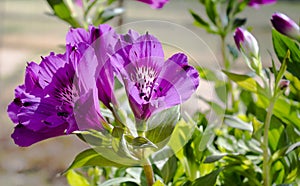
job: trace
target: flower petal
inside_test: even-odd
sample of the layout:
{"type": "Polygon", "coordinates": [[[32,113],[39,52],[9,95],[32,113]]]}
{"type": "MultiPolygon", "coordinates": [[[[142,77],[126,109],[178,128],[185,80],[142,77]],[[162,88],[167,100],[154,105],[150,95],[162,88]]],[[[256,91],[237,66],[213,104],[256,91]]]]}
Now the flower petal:
{"type": "Polygon", "coordinates": [[[53,137],[64,135],[64,131],[66,127],[66,124],[60,126],[50,131],[44,132],[39,132],[33,131],[20,124],[16,126],[14,131],[12,135],[11,136],[14,140],[15,144],[16,144],[22,147],[26,147],[31,145],[37,142],[53,137]]]}
{"type": "Polygon", "coordinates": [[[187,56],[182,53],[177,53],[167,60],[156,82],[157,86],[155,88],[156,94],[153,95],[151,103],[152,108],[151,109],[153,113],[163,110],[182,103],[188,99],[196,90],[199,84],[199,76],[197,71],[193,67],[188,65],[187,56]]]}
{"type": "Polygon", "coordinates": [[[81,28],[70,28],[69,32],[67,34],[66,39],[66,43],[69,44],[74,45],[82,42],[87,43],[89,43],[90,39],[90,35],[89,34],[85,29],[81,28]]]}

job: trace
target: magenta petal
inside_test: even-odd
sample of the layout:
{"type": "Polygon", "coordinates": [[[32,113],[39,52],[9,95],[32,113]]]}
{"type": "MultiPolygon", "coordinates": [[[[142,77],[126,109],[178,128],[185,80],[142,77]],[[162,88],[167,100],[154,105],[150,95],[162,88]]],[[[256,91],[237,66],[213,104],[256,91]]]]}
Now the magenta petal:
{"type": "Polygon", "coordinates": [[[264,5],[273,4],[277,2],[277,0],[250,0],[248,4],[250,7],[258,8],[262,5],[264,5]]]}
{"type": "Polygon", "coordinates": [[[41,86],[43,88],[47,86],[58,69],[62,67],[66,64],[66,61],[60,56],[56,55],[53,53],[50,54],[50,55],[42,59],[42,61],[40,65],[39,78],[39,83],[41,86]]]}
{"type": "Polygon", "coordinates": [[[16,144],[22,147],[26,147],[31,145],[37,142],[53,137],[64,135],[64,131],[66,127],[67,123],[49,131],[45,132],[39,132],[33,131],[29,129],[22,125],[17,125],[12,135],[11,136],[14,140],[15,144],[16,144]]]}
{"type": "Polygon", "coordinates": [[[75,109],[74,110],[74,116],[79,129],[80,130],[94,129],[98,130],[103,131],[104,128],[101,124],[104,119],[100,113],[99,105],[97,95],[97,90],[95,89],[93,90],[89,90],[86,94],[81,96],[79,100],[77,100],[75,109]]]}
{"type": "Polygon", "coordinates": [[[154,94],[151,104],[153,108],[151,109],[155,109],[154,113],[159,111],[182,103],[188,99],[196,90],[199,84],[199,76],[197,71],[193,67],[188,65],[186,55],[182,54],[183,53],[179,53],[174,55],[166,61],[166,63],[163,68],[156,82],[158,84],[156,88],[156,94],[154,94]]]}
{"type": "Polygon", "coordinates": [[[152,8],[156,9],[158,9],[162,8],[165,4],[169,2],[169,0],[136,0],[147,4],[149,4],[152,8]]]}
{"type": "Polygon", "coordinates": [[[67,34],[66,39],[66,43],[69,44],[74,45],[81,42],[88,43],[90,41],[90,37],[88,32],[84,29],[83,28],[79,28],[73,29],[75,28],[70,28],[69,32],[67,34]]]}

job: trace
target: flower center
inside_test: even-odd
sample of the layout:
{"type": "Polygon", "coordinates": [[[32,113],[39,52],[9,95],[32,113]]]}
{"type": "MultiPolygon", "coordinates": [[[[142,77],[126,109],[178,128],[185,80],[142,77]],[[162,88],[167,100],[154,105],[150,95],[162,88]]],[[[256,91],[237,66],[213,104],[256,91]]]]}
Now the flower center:
{"type": "Polygon", "coordinates": [[[140,98],[146,100],[144,101],[149,101],[151,96],[151,93],[153,88],[154,82],[157,76],[157,73],[155,69],[150,67],[145,66],[141,66],[136,68],[134,73],[131,74],[131,80],[135,82],[135,86],[138,88],[140,98]]]}

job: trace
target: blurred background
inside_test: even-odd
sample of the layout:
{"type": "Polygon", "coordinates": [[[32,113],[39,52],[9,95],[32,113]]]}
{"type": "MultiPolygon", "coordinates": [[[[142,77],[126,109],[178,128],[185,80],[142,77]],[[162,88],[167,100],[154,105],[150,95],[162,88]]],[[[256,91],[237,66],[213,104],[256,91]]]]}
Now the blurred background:
{"type": "MultiPolygon", "coordinates": [[[[27,62],[35,61],[39,63],[41,56],[46,56],[52,51],[57,53],[62,52],[62,46],[65,42],[65,36],[69,28],[67,24],[46,13],[51,13],[46,1],[38,0],[1,0],[0,5],[0,120],[0,186],[19,186],[38,185],[43,186],[54,185],[58,186],[63,185],[67,185],[65,178],[57,175],[62,171],[71,163],[77,153],[88,147],[80,141],[75,136],[68,136],[60,137],[44,141],[27,148],[21,148],[15,145],[13,141],[10,137],[14,126],[7,116],[6,111],[7,106],[14,96],[14,88],[18,85],[23,83],[24,71],[27,62]]],[[[193,20],[188,11],[192,9],[201,15],[204,15],[204,10],[197,0],[171,0],[162,10],[155,10],[150,8],[145,4],[130,0],[126,0],[124,5],[125,7],[125,13],[123,16],[123,23],[130,23],[138,21],[151,20],[168,21],[168,22],[180,25],[197,35],[204,42],[200,45],[192,41],[188,50],[192,50],[191,54],[197,54],[194,60],[207,64],[212,60],[220,60],[219,43],[218,38],[213,37],[201,29],[193,26],[193,20]],[[215,59],[211,58],[212,53],[206,53],[210,48],[213,52],[215,59]]],[[[259,42],[263,58],[263,62],[265,66],[271,63],[270,56],[268,50],[272,55],[271,28],[270,17],[274,12],[279,11],[286,14],[293,19],[299,21],[300,0],[294,0],[292,1],[279,1],[276,5],[264,6],[259,9],[247,8],[242,15],[248,18],[247,26],[254,28],[252,32],[259,42]]],[[[241,59],[233,68],[237,71],[248,71],[246,66],[241,59]]],[[[172,28],[165,27],[159,31],[167,35],[172,32],[172,28]]],[[[189,34],[184,35],[178,35],[179,38],[188,41],[190,37],[196,37],[189,34]]],[[[144,24],[143,29],[150,30],[155,26],[159,27],[159,25],[144,24]]],[[[113,26],[117,26],[118,18],[114,18],[109,24],[113,26]]],[[[174,53],[173,49],[168,49],[167,53],[174,53]]],[[[120,32],[126,32],[126,28],[120,32]]]]}

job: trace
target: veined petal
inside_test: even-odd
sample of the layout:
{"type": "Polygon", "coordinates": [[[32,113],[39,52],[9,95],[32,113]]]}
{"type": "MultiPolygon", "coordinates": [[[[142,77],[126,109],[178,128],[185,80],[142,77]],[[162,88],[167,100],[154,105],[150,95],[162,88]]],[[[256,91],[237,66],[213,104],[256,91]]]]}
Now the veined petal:
{"type": "MultiPolygon", "coordinates": [[[[139,62],[141,59],[149,60],[153,61],[150,63],[155,64],[157,63],[158,66],[162,65],[162,63],[161,59],[164,59],[164,54],[161,43],[153,36],[147,33],[148,34],[143,35],[138,38],[137,39],[132,46],[129,52],[129,58],[131,62],[136,64],[137,65],[135,66],[140,65],[139,62]],[[155,60],[159,59],[158,60],[158,61],[155,60]]],[[[125,67],[128,64],[124,64],[125,67]]]]}
{"type": "Polygon", "coordinates": [[[196,90],[199,84],[199,76],[197,71],[193,67],[188,65],[188,61],[186,55],[182,53],[179,53],[174,55],[166,61],[164,66],[156,82],[157,86],[155,88],[155,93],[152,98],[151,101],[152,112],[154,113],[171,107],[182,103],[188,99],[196,90]]]}
{"type": "Polygon", "coordinates": [[[89,34],[85,29],[81,28],[70,28],[69,32],[67,34],[66,39],[66,43],[69,44],[74,45],[82,42],[87,43],[91,42],[90,41],[90,36],[89,34]]]}
{"type": "Polygon", "coordinates": [[[54,53],[50,53],[50,55],[44,58],[42,58],[42,61],[40,65],[39,78],[39,84],[40,84],[42,88],[46,87],[51,81],[52,78],[58,69],[62,67],[66,64],[66,61],[59,55],[55,55],[54,53]]]}

